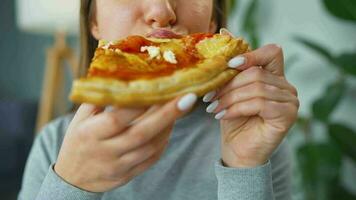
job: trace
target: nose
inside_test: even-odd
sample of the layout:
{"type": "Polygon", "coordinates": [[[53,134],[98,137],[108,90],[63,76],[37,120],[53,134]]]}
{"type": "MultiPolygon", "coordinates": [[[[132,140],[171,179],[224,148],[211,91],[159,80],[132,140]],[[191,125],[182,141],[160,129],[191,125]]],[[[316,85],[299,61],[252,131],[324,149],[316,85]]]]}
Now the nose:
{"type": "Polygon", "coordinates": [[[170,26],[175,24],[177,20],[177,17],[175,12],[175,8],[174,2],[171,2],[171,0],[149,0],[145,2],[147,2],[147,6],[145,6],[144,17],[145,22],[150,25],[154,27],[165,27],[170,26]]]}

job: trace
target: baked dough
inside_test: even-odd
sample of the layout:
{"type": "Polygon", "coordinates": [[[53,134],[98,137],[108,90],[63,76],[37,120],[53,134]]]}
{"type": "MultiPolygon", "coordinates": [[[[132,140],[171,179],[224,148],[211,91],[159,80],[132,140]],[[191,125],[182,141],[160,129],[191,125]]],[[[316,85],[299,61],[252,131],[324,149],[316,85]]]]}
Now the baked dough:
{"type": "MultiPolygon", "coordinates": [[[[201,40],[195,44],[195,53],[199,55],[199,60],[185,67],[179,68],[180,60],[177,56],[177,62],[173,72],[166,74],[159,73],[148,64],[153,58],[149,57],[143,58],[134,53],[115,48],[119,44],[123,43],[124,40],[113,42],[100,41],[89,69],[89,73],[87,77],[74,81],[70,97],[71,100],[77,103],[89,103],[101,106],[111,105],[125,107],[134,107],[147,106],[162,103],[184,94],[189,93],[194,93],[201,96],[224,85],[235,76],[237,75],[238,71],[227,67],[228,60],[235,56],[249,51],[249,45],[241,38],[234,38],[227,35],[215,34],[201,40]],[[114,76],[90,75],[91,70],[100,70],[113,71],[117,70],[116,74],[120,74],[120,70],[116,68],[117,63],[110,63],[113,56],[122,59],[121,63],[125,62],[130,70],[137,72],[139,71],[138,76],[127,79],[123,76],[114,76]]],[[[180,39],[170,39],[144,38],[160,46],[161,51],[168,50],[177,54],[185,54],[187,37],[193,37],[188,35],[180,39]]],[[[172,63],[161,61],[158,67],[172,66],[172,63]]]]}

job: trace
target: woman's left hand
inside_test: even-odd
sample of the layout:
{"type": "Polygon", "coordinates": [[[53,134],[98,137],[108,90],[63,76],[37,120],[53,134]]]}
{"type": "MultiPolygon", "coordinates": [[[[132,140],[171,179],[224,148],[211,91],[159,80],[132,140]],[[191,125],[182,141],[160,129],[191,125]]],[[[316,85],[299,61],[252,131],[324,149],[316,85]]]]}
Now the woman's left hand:
{"type": "Polygon", "coordinates": [[[215,118],[221,120],[222,148],[222,159],[225,165],[232,167],[254,167],[265,164],[286,135],[288,131],[296,119],[299,106],[299,102],[296,89],[286,79],[284,73],[284,61],[282,48],[277,45],[272,44],[234,58],[229,63],[229,67],[241,71],[235,78],[217,92],[211,92],[204,97],[204,100],[213,102],[207,109],[208,112],[216,114],[215,118]]]}

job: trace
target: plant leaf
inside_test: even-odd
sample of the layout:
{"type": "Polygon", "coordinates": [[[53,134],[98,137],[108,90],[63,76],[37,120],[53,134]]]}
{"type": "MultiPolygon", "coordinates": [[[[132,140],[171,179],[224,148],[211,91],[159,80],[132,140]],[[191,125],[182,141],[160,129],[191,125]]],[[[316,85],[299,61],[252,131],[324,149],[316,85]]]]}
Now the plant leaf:
{"type": "Polygon", "coordinates": [[[229,0],[228,9],[229,15],[231,15],[236,7],[238,3],[238,0],[229,0]]]}
{"type": "Polygon", "coordinates": [[[259,40],[257,26],[257,9],[259,4],[259,0],[252,0],[248,6],[248,7],[244,16],[243,17],[244,20],[242,25],[242,29],[248,33],[251,45],[252,48],[254,49],[258,47],[259,45],[259,40]]]}
{"type": "Polygon", "coordinates": [[[354,0],[323,0],[323,2],[328,11],[333,15],[337,17],[342,19],[351,21],[356,22],[356,1],[354,0]]]}
{"type": "Polygon", "coordinates": [[[331,199],[344,200],[355,200],[356,198],[356,196],[354,195],[343,186],[340,183],[336,185],[335,186],[333,189],[333,193],[331,197],[331,199]]]}
{"type": "Polygon", "coordinates": [[[258,35],[254,32],[252,32],[250,36],[251,37],[250,41],[251,40],[250,46],[251,44],[252,49],[254,49],[258,48],[260,44],[258,35]]]}
{"type": "Polygon", "coordinates": [[[333,83],[327,87],[322,96],[315,101],[313,102],[312,109],[314,118],[324,122],[328,122],[330,116],[337,106],[344,94],[346,89],[345,81],[344,80],[340,80],[334,83],[333,83]]]}
{"type": "Polygon", "coordinates": [[[312,50],[318,53],[328,60],[329,61],[333,63],[334,61],[334,59],[331,53],[324,47],[316,43],[305,38],[300,37],[296,37],[296,40],[312,50]]]}
{"type": "Polygon", "coordinates": [[[340,124],[330,124],[328,127],[328,131],[329,135],[338,146],[345,154],[356,162],[356,132],[354,131],[350,128],[344,125],[340,124]]]}
{"type": "Polygon", "coordinates": [[[356,52],[354,53],[346,53],[339,56],[335,59],[335,64],[339,66],[344,72],[350,75],[356,76],[356,52]]]}
{"type": "Polygon", "coordinates": [[[252,31],[256,29],[256,16],[257,10],[258,0],[252,0],[248,6],[247,10],[244,16],[244,20],[242,28],[247,31],[252,31]]]}
{"type": "Polygon", "coordinates": [[[296,40],[304,45],[309,48],[313,50],[321,55],[344,72],[351,75],[356,76],[356,52],[350,53],[345,53],[335,57],[324,47],[314,42],[304,38],[300,37],[296,37],[296,40]]]}
{"type": "Polygon", "coordinates": [[[309,197],[304,199],[328,199],[327,197],[332,193],[332,189],[334,186],[335,182],[337,182],[340,176],[340,172],[342,156],[340,150],[332,143],[308,143],[301,146],[297,151],[297,157],[300,169],[301,169],[302,175],[303,186],[307,197],[309,197]]]}

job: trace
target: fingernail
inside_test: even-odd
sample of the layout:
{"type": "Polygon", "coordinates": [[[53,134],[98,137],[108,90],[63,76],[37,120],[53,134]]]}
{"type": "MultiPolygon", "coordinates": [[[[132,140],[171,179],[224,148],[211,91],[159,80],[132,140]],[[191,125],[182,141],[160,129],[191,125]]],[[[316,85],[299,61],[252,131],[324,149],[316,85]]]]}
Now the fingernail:
{"type": "Polygon", "coordinates": [[[220,34],[223,35],[228,35],[232,37],[234,37],[234,36],[229,30],[225,28],[221,28],[220,30],[220,34]]]}
{"type": "Polygon", "coordinates": [[[206,112],[211,113],[218,107],[219,101],[217,100],[215,101],[208,106],[206,110],[206,112]]]}
{"type": "Polygon", "coordinates": [[[235,69],[243,65],[243,63],[244,65],[246,60],[245,57],[241,56],[238,56],[232,59],[228,62],[228,65],[230,68],[234,68],[235,69]]]}
{"type": "Polygon", "coordinates": [[[219,120],[223,118],[225,116],[226,112],[226,110],[224,110],[215,115],[215,119],[219,120]]]}
{"type": "Polygon", "coordinates": [[[203,97],[203,102],[207,103],[208,102],[209,102],[213,99],[216,94],[216,91],[212,91],[208,93],[203,97]]]}
{"type": "Polygon", "coordinates": [[[179,110],[182,111],[186,111],[192,107],[195,103],[197,100],[197,95],[193,93],[190,93],[186,95],[180,99],[177,105],[179,110]]]}
{"type": "Polygon", "coordinates": [[[105,112],[111,112],[115,109],[114,108],[113,106],[109,106],[105,107],[104,113],[105,112]]]}

